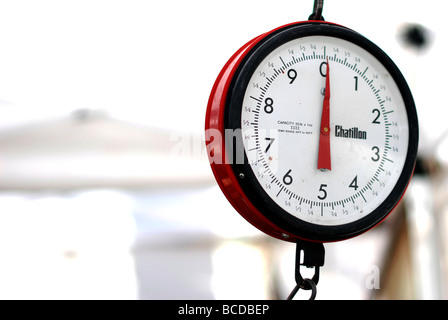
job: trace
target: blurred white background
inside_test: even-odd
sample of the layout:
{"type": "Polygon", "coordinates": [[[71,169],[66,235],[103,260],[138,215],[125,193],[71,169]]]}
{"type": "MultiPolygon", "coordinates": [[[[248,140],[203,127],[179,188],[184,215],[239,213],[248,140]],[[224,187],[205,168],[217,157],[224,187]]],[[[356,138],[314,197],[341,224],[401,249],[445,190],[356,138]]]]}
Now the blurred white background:
{"type": "MultiPolygon", "coordinates": [[[[203,146],[203,128],[208,97],[215,79],[228,58],[245,43],[256,36],[284,24],[307,19],[313,8],[313,0],[179,1],[92,0],[62,1],[0,0],[0,299],[269,299],[286,297],[294,285],[295,245],[268,239],[244,221],[227,202],[214,181],[203,146]]],[[[444,75],[448,68],[443,59],[448,48],[448,23],[441,18],[448,7],[447,1],[384,1],[326,0],[323,13],[325,19],[356,30],[383,48],[402,70],[414,94],[420,121],[420,155],[426,174],[414,178],[404,204],[380,227],[353,240],[326,245],[326,261],[318,288],[318,299],[447,299],[446,269],[447,153],[444,75]],[[421,49],[405,41],[410,26],[422,31],[427,41],[421,49]],[[381,280],[380,289],[371,284],[377,274],[381,280]]]]}

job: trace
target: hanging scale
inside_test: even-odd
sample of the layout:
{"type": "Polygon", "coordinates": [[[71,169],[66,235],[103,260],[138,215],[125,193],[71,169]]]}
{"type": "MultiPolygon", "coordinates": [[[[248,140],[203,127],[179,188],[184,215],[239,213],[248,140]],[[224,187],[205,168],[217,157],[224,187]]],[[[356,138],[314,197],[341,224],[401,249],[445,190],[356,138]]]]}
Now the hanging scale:
{"type": "Polygon", "coordinates": [[[353,30],[324,20],[322,16],[323,0],[316,0],[309,20],[285,25],[263,34],[248,42],[233,55],[221,71],[212,89],[206,115],[206,132],[207,150],[212,170],[221,190],[238,213],[259,230],[275,238],[297,244],[296,261],[296,287],[288,298],[292,299],[299,289],[311,290],[314,299],[319,278],[319,269],[324,263],[324,243],[350,239],[367,231],[382,222],[394,209],[402,197],[413,173],[418,149],[418,122],[413,98],[405,79],[393,61],[377,45],[353,30]],[[315,275],[310,279],[303,279],[300,270],[301,266],[314,268],[315,275]]]}

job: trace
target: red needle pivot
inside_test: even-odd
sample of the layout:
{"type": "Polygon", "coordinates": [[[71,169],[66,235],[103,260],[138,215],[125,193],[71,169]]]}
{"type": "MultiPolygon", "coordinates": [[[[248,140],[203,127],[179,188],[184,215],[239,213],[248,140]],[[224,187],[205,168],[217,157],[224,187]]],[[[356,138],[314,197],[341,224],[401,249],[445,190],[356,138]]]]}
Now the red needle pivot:
{"type": "Polygon", "coordinates": [[[326,75],[325,94],[323,102],[323,107],[322,112],[320,132],[319,148],[318,159],[318,169],[323,171],[327,170],[331,170],[331,162],[330,139],[330,67],[327,58],[327,70],[326,75]]]}

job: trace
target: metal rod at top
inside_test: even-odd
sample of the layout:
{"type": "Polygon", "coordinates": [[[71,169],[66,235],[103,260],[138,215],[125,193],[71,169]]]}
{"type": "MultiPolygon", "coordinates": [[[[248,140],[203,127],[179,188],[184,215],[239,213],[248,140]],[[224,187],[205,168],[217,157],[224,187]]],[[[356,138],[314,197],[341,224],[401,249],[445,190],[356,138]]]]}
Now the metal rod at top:
{"type": "Polygon", "coordinates": [[[323,21],[324,19],[322,15],[323,8],[323,4],[324,0],[314,0],[314,2],[313,13],[310,15],[309,20],[321,20],[323,21]]]}

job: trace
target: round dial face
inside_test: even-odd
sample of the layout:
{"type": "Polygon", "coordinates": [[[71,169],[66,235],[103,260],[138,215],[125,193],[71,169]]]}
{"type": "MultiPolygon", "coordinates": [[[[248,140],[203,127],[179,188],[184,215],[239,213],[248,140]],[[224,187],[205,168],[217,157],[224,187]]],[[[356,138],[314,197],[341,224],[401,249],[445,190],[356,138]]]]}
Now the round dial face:
{"type": "Polygon", "coordinates": [[[320,26],[316,32],[313,25],[287,29],[273,35],[264,41],[249,54],[234,84],[229,106],[232,110],[227,121],[229,129],[240,130],[238,134],[244,154],[244,163],[235,163],[234,168],[249,199],[274,223],[291,232],[304,234],[306,238],[317,240],[337,240],[358,234],[377,224],[390,212],[400,199],[409,181],[414,166],[417,147],[417,130],[415,110],[410,92],[401,74],[391,60],[377,47],[361,36],[347,29],[331,25],[320,26]]]}
{"type": "Polygon", "coordinates": [[[309,36],[288,42],[269,54],[256,69],[244,96],[241,120],[247,157],[255,176],[268,195],[281,207],[290,214],[308,222],[325,225],[339,225],[358,220],[378,207],[392,191],[404,166],[409,138],[408,120],[405,106],[398,87],[382,64],[365,50],[345,40],[326,36],[309,36]],[[321,134],[321,125],[325,112],[323,108],[325,96],[329,92],[329,122],[321,134]],[[328,164],[323,168],[318,167],[320,157],[326,157],[328,164]],[[320,144],[326,144],[329,151],[322,150],[320,144]]]}

